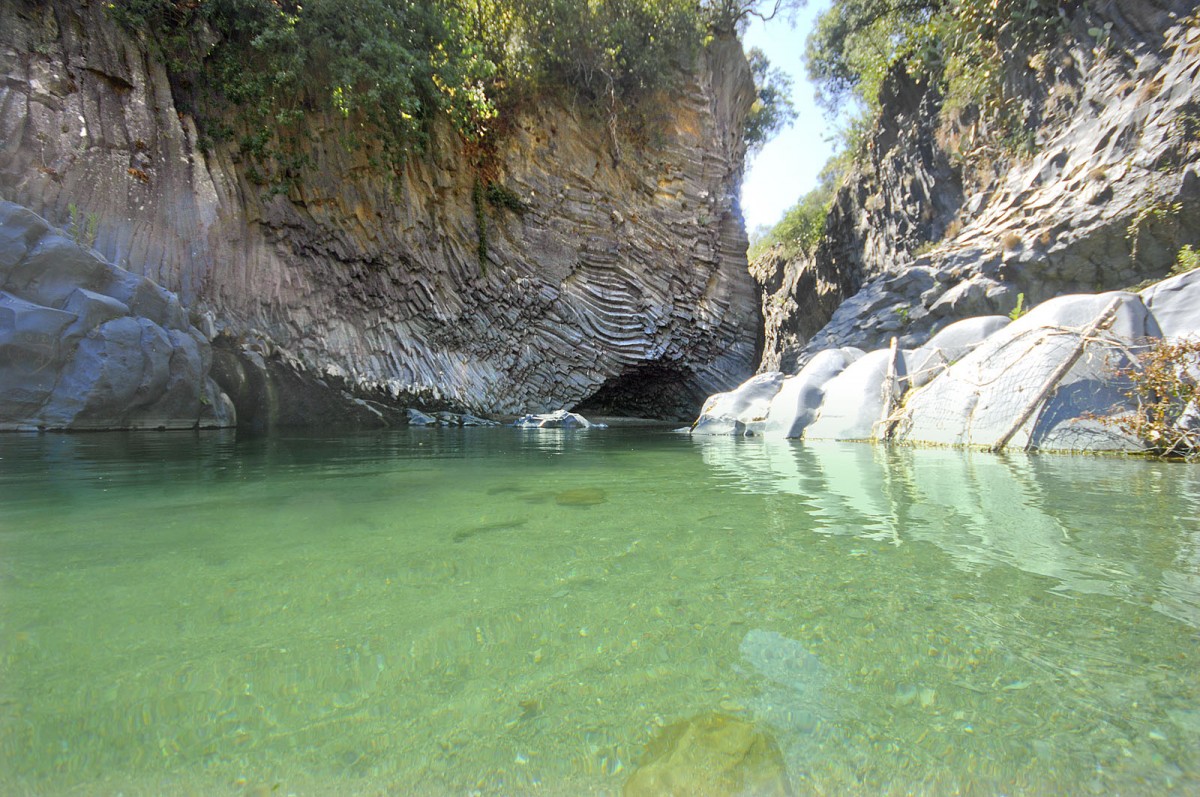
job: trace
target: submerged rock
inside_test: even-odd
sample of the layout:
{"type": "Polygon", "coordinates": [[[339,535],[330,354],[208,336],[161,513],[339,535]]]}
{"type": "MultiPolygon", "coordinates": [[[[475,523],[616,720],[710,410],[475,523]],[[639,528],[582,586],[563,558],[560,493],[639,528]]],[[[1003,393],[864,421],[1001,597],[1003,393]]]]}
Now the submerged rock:
{"type": "Polygon", "coordinates": [[[607,501],[607,492],[600,488],[575,488],[562,491],[555,494],[555,502],[560,505],[567,506],[593,506],[607,501]]]}
{"type": "Polygon", "coordinates": [[[793,794],[782,755],[775,740],[751,723],[722,714],[708,713],[668,726],[648,744],[642,763],[633,772],[623,789],[624,797],[697,797],[701,795],[752,795],[756,797],[780,797],[793,794]]]}

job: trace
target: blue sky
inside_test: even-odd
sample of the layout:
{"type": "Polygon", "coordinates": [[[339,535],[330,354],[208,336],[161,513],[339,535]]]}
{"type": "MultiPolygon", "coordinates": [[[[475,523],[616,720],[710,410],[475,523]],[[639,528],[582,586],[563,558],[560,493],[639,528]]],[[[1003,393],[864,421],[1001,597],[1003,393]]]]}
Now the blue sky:
{"type": "Polygon", "coordinates": [[[761,225],[773,225],[804,194],[816,185],[817,175],[833,151],[832,142],[826,139],[832,136],[833,129],[815,103],[813,88],[806,80],[803,62],[804,42],[816,16],[830,4],[826,0],[813,0],[795,16],[795,27],[778,18],[765,24],[755,18],[743,37],[744,48],[760,47],[773,65],[780,68],[793,78],[793,99],[797,112],[797,121],[773,139],[748,164],[742,190],[742,206],[748,232],[761,225]]]}

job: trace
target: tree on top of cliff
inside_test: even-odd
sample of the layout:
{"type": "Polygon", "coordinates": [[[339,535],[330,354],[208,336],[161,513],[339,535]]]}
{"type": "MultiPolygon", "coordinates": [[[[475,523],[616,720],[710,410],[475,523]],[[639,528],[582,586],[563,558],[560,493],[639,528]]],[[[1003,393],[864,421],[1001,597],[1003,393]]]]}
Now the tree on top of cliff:
{"type": "Polygon", "coordinates": [[[756,98],[747,117],[744,128],[744,139],[750,152],[757,152],[768,140],[796,119],[796,111],[790,97],[792,84],[791,78],[781,70],[773,67],[761,49],[752,48],[747,55],[756,90],[756,98]]]}
{"type": "Polygon", "coordinates": [[[819,99],[831,114],[856,104],[859,113],[871,115],[878,111],[882,83],[890,71],[901,67],[913,75],[934,82],[955,106],[975,104],[991,116],[999,116],[1007,99],[1003,79],[1008,70],[1025,68],[1032,53],[1049,46],[1064,30],[1070,4],[1054,0],[835,0],[819,20],[805,47],[809,78],[817,85],[819,99]]]}
{"type": "MultiPolygon", "coordinates": [[[[304,117],[315,112],[343,118],[347,129],[342,138],[352,147],[381,142],[383,155],[395,166],[427,143],[431,122],[444,117],[468,142],[485,138],[494,131],[497,114],[555,93],[612,121],[674,83],[708,37],[752,15],[768,17],[802,0],[335,0],[127,0],[106,5],[111,16],[135,35],[143,36],[167,66],[181,106],[196,116],[208,141],[237,140],[240,151],[256,164],[269,167],[263,181],[275,182],[303,166],[304,117]]],[[[760,118],[761,132],[773,130],[786,115],[784,103],[776,102],[776,115],[760,118]]]]}
{"type": "Polygon", "coordinates": [[[1019,151],[1027,136],[1022,99],[1005,80],[1014,73],[1026,74],[1032,54],[1052,46],[1065,30],[1069,4],[1052,0],[836,0],[820,17],[806,44],[806,64],[810,80],[816,85],[820,103],[841,125],[842,150],[825,166],[822,186],[801,198],[775,228],[758,237],[753,255],[779,244],[785,257],[812,251],[821,238],[834,187],[864,153],[861,146],[875,127],[886,80],[904,72],[941,91],[943,119],[969,107],[986,119],[1002,150],[1019,151]]]}

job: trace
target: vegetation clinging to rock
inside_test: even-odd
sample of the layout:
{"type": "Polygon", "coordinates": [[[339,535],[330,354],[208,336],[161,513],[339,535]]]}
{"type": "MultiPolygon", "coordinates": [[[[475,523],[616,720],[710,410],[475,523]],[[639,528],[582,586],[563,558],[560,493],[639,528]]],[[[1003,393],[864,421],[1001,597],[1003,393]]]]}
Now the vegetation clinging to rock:
{"type": "MultiPolygon", "coordinates": [[[[613,123],[619,117],[634,116],[652,94],[668,87],[713,32],[732,32],[750,14],[768,15],[796,0],[607,0],[598,3],[569,0],[339,0],[129,0],[107,4],[108,14],[133,33],[144,34],[169,69],[180,106],[196,115],[207,143],[238,137],[239,150],[270,173],[258,175],[263,183],[285,183],[305,164],[303,118],[311,112],[325,112],[345,119],[342,142],[353,148],[380,142],[376,152],[394,167],[427,144],[431,121],[445,117],[466,141],[479,141],[494,132],[496,116],[505,110],[550,94],[563,94],[613,123]]],[[[751,136],[767,136],[788,119],[785,85],[765,65],[755,73],[765,81],[751,136]]]]}
{"type": "Polygon", "coordinates": [[[1165,457],[1200,459],[1200,340],[1158,340],[1139,356],[1135,365],[1119,371],[1118,376],[1128,381],[1127,397],[1137,405],[1137,411],[1105,421],[1144,442],[1149,452],[1165,457]]]}
{"type": "MultiPolygon", "coordinates": [[[[904,70],[922,82],[936,86],[941,94],[944,119],[968,111],[985,119],[998,150],[1009,152],[1025,151],[1030,144],[1024,106],[1009,78],[1045,62],[1036,55],[1050,47],[1065,28],[1066,13],[1060,3],[1049,0],[836,0],[821,16],[805,47],[808,73],[829,116],[840,120],[842,149],[827,168],[822,181],[838,180],[863,153],[862,144],[878,115],[885,80],[896,70],[904,70]]],[[[785,256],[812,249],[825,225],[821,207],[827,208],[834,188],[824,185],[804,196],[752,250],[753,257],[773,244],[783,244],[785,256]]]]}

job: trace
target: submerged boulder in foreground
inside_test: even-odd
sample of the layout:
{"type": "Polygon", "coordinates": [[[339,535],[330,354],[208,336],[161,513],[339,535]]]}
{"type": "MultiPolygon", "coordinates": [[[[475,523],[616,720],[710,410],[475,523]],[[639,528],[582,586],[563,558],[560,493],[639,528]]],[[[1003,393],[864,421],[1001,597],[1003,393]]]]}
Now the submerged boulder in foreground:
{"type": "Polygon", "coordinates": [[[650,797],[696,795],[755,795],[761,797],[782,797],[793,794],[782,755],[777,742],[749,722],[713,712],[665,727],[649,744],[643,760],[626,783],[622,793],[626,797],[650,797]]]}
{"type": "Polygon", "coordinates": [[[0,430],[65,429],[166,429],[233,426],[233,406],[210,378],[211,350],[207,338],[190,323],[176,296],[150,281],[107,262],[24,207],[0,201],[0,430]]]}

